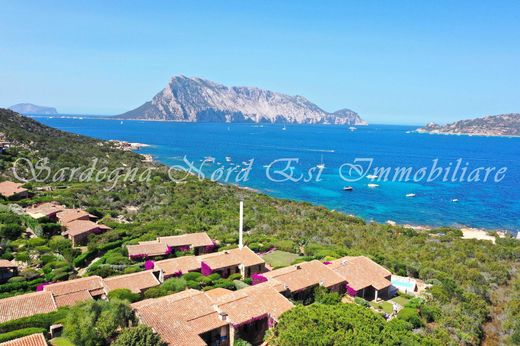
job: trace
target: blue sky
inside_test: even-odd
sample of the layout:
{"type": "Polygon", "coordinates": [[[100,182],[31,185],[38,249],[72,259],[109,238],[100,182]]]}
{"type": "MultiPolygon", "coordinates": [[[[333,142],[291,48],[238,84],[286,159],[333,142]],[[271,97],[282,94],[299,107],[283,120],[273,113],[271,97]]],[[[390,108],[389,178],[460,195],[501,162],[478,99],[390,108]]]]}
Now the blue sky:
{"type": "Polygon", "coordinates": [[[0,107],[25,102],[58,107],[60,113],[117,114],[139,106],[165,86],[170,76],[178,74],[202,77],[229,85],[256,86],[286,93],[303,95],[326,110],[332,111],[345,107],[355,110],[370,122],[385,123],[419,124],[431,121],[444,122],[481,115],[520,111],[520,1],[319,1],[84,1],[4,1],[0,13],[0,107]]]}

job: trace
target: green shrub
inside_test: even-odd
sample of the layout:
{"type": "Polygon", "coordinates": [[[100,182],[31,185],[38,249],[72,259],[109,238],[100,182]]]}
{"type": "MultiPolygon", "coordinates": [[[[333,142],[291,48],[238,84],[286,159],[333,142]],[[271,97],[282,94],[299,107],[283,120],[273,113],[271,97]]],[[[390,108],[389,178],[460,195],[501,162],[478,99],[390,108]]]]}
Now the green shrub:
{"type": "Polygon", "coordinates": [[[116,299],[129,301],[131,303],[138,301],[141,297],[140,294],[134,293],[132,292],[128,289],[117,289],[113,290],[108,293],[108,298],[111,299],[116,299]]]}
{"type": "Polygon", "coordinates": [[[48,329],[51,325],[56,323],[64,319],[67,315],[68,309],[64,308],[61,308],[57,311],[45,314],[39,314],[19,319],[8,321],[0,324],[0,335],[6,333],[17,330],[32,327],[48,329]]]}
{"type": "Polygon", "coordinates": [[[184,274],[182,277],[187,281],[197,281],[203,276],[201,273],[197,272],[191,272],[184,274]]]}
{"type": "Polygon", "coordinates": [[[273,246],[277,248],[279,250],[289,252],[294,252],[296,248],[295,244],[293,241],[289,240],[278,240],[274,242],[273,246]]]}
{"type": "Polygon", "coordinates": [[[340,303],[341,301],[341,296],[336,292],[332,292],[327,289],[323,287],[317,287],[314,292],[314,298],[315,302],[323,304],[331,305],[340,303]]]}
{"type": "Polygon", "coordinates": [[[360,297],[355,297],[354,299],[355,303],[359,305],[367,308],[370,307],[370,306],[369,302],[364,299],[360,297]]]}
{"type": "Polygon", "coordinates": [[[236,290],[238,290],[251,286],[242,281],[238,280],[234,280],[233,282],[236,290]]]}
{"type": "Polygon", "coordinates": [[[233,281],[236,280],[241,280],[242,276],[240,273],[234,273],[236,274],[231,274],[228,278],[228,279],[233,281]]]}
{"type": "Polygon", "coordinates": [[[187,287],[187,283],[185,279],[183,278],[170,278],[172,279],[165,280],[163,284],[162,285],[163,288],[170,292],[178,292],[182,291],[187,287]]]}
{"type": "Polygon", "coordinates": [[[406,307],[404,308],[398,312],[397,317],[400,319],[410,323],[414,328],[418,328],[422,326],[422,322],[419,316],[417,309],[413,308],[406,307]]]}
{"type": "Polygon", "coordinates": [[[187,287],[193,289],[200,289],[200,284],[198,282],[189,280],[188,282],[187,280],[187,287]]]}
{"type": "Polygon", "coordinates": [[[158,286],[147,289],[144,293],[144,297],[145,299],[162,297],[163,296],[167,295],[169,292],[162,287],[161,286],[158,286]]]}
{"type": "Polygon", "coordinates": [[[26,329],[21,329],[6,333],[0,334],[0,342],[4,342],[15,339],[34,334],[41,333],[45,333],[48,331],[44,328],[24,328],[26,329]]]}

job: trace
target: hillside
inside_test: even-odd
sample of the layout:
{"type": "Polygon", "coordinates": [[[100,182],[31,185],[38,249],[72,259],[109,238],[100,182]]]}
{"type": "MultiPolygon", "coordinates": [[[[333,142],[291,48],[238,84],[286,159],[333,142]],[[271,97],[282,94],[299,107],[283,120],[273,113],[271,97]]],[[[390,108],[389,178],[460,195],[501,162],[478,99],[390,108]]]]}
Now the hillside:
{"type": "Polygon", "coordinates": [[[443,134],[457,134],[471,135],[494,136],[520,136],[520,113],[512,113],[510,114],[506,114],[487,116],[479,118],[459,121],[442,126],[434,123],[431,123],[424,127],[417,130],[420,133],[443,134]]]}
{"type": "Polygon", "coordinates": [[[328,113],[302,96],[291,96],[254,87],[229,87],[207,80],[182,76],[174,76],[166,87],[154,96],[152,100],[147,102],[135,109],[116,117],[123,119],[136,119],[189,122],[253,122],[316,124],[360,125],[366,125],[359,115],[351,110],[345,109],[332,113],[328,113]]]}
{"type": "MultiPolygon", "coordinates": [[[[73,278],[81,272],[105,277],[131,270],[140,270],[130,263],[121,244],[154,239],[158,236],[204,230],[224,248],[237,245],[238,201],[243,198],[245,205],[245,241],[253,250],[264,251],[273,246],[283,250],[304,255],[304,259],[318,259],[323,261],[347,255],[367,255],[396,274],[419,278],[432,285],[428,292],[428,299],[412,324],[405,323],[399,326],[431,339],[431,345],[478,345],[483,337],[482,326],[490,317],[491,294],[499,287],[510,287],[514,294],[505,298],[504,306],[515,306],[510,300],[515,296],[518,286],[511,287],[511,281],[517,274],[520,257],[520,242],[512,239],[497,239],[496,244],[486,241],[462,240],[460,230],[445,228],[423,231],[365,222],[361,219],[308,204],[277,199],[235,187],[222,185],[193,177],[181,185],[170,181],[165,167],[142,163],[138,155],[117,150],[108,143],[55,130],[7,110],[0,110],[0,129],[15,146],[0,156],[0,166],[5,177],[9,174],[14,159],[28,156],[34,160],[47,156],[52,157],[53,170],[69,165],[87,167],[92,158],[98,158],[107,166],[137,167],[142,171],[150,168],[150,178],[147,182],[118,180],[115,185],[109,180],[85,182],[71,181],[31,184],[34,198],[17,202],[25,206],[41,200],[56,200],[70,207],[83,208],[101,217],[113,230],[93,237],[86,248],[91,259],[99,257],[98,263],[85,270],[84,255],[73,252],[65,246],[57,248],[55,256],[66,262],[66,270],[60,272],[60,279],[73,278]]],[[[31,277],[47,278],[53,274],[43,254],[49,254],[50,240],[37,237],[32,239],[1,239],[0,257],[9,259],[15,256],[31,265],[31,277]]],[[[512,310],[508,322],[500,323],[495,332],[499,340],[508,340],[520,327],[515,325],[518,313],[512,310]]],[[[22,293],[1,288],[0,292],[5,295],[22,293]]],[[[388,345],[398,345],[395,340],[388,345]]]]}

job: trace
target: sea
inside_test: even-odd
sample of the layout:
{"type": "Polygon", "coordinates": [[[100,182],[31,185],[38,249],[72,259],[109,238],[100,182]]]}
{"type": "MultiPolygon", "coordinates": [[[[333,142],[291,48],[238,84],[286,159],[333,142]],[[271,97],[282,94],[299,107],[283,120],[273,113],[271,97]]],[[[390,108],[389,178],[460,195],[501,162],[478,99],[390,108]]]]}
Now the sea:
{"type": "Polygon", "coordinates": [[[117,140],[146,144],[136,152],[151,155],[157,161],[178,169],[183,169],[201,177],[250,188],[275,197],[307,202],[361,217],[367,221],[390,222],[420,226],[463,226],[515,232],[520,231],[520,138],[421,134],[414,132],[417,126],[380,125],[356,126],[272,124],[230,123],[187,123],[116,120],[93,117],[61,116],[38,117],[33,117],[42,123],[62,130],[106,140],[117,140]]]}

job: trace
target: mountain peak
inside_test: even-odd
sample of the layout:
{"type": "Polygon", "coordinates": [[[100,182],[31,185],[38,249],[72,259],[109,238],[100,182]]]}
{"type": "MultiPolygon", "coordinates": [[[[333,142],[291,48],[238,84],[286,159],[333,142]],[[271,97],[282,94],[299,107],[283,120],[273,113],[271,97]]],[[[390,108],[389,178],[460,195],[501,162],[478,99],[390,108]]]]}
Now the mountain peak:
{"type": "Polygon", "coordinates": [[[191,122],[282,122],[286,123],[331,124],[338,124],[361,125],[366,124],[357,113],[344,109],[341,114],[328,113],[302,96],[292,96],[255,87],[248,87],[238,86],[230,87],[211,81],[196,77],[188,77],[184,75],[177,75],[170,78],[168,85],[142,106],[118,116],[118,118],[130,119],[161,120],[191,122]]]}

